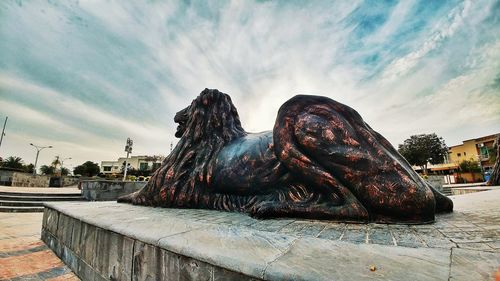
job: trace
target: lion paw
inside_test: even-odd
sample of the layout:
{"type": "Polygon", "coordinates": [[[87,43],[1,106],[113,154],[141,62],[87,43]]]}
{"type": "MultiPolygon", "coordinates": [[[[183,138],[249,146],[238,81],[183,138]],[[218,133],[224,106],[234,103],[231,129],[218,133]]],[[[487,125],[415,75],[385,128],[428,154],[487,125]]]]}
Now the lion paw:
{"type": "Polygon", "coordinates": [[[254,218],[261,219],[271,218],[275,216],[275,204],[277,203],[271,202],[264,202],[260,203],[255,206],[250,210],[249,215],[254,218]]]}
{"type": "Polygon", "coordinates": [[[143,196],[138,193],[140,192],[136,192],[129,194],[119,197],[117,201],[119,203],[130,203],[135,205],[140,204],[145,201],[143,196]]]}

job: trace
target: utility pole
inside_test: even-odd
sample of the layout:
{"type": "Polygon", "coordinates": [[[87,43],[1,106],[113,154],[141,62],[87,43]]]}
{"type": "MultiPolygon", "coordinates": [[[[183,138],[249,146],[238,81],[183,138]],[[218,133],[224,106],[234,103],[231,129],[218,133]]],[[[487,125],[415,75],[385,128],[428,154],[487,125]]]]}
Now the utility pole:
{"type": "Polygon", "coordinates": [[[33,175],[36,175],[37,165],[38,158],[40,151],[46,148],[52,148],[52,146],[44,146],[46,147],[37,146],[32,143],[29,144],[34,147],[36,147],[34,148],[38,150],[37,151],[36,158],[34,166],[33,175]]]}
{"type": "Polygon", "coordinates": [[[4,123],[2,132],[0,138],[0,148],[3,140],[3,136],[5,135],[4,131],[5,131],[6,124],[8,119],[8,117],[6,117],[4,123]]]}
{"type": "Polygon", "coordinates": [[[127,152],[126,160],[125,161],[124,172],[123,181],[127,180],[126,179],[127,172],[128,168],[128,159],[129,155],[132,151],[132,148],[133,142],[130,138],[127,138],[127,140],[125,148],[125,152],[127,152]]]}

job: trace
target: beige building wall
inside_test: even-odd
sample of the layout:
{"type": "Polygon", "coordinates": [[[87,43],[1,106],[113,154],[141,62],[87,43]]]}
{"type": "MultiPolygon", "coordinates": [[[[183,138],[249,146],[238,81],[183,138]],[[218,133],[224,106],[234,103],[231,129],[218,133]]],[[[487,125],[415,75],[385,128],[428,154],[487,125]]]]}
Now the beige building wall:
{"type": "Polygon", "coordinates": [[[127,159],[125,157],[121,157],[116,161],[101,161],[101,172],[105,174],[117,173],[121,173],[121,168],[126,159],[129,164],[129,167],[134,169],[141,170],[141,166],[143,168],[147,167],[147,169],[151,169],[154,163],[158,164],[157,165],[163,161],[164,157],[160,157],[157,161],[151,159],[153,158],[149,156],[132,156],[127,159]]]}
{"type": "Polygon", "coordinates": [[[490,158],[488,149],[492,148],[494,142],[499,134],[493,134],[473,139],[462,141],[464,142],[460,145],[453,146],[449,148],[449,163],[455,163],[457,164],[465,160],[472,160],[480,162],[480,165],[485,171],[493,167],[493,163],[489,162],[490,158]]]}
{"type": "Polygon", "coordinates": [[[449,162],[454,163],[459,163],[465,160],[470,160],[471,158],[476,161],[478,161],[478,153],[476,148],[476,144],[475,140],[467,140],[469,141],[464,141],[462,145],[453,146],[449,148],[449,162]]]}

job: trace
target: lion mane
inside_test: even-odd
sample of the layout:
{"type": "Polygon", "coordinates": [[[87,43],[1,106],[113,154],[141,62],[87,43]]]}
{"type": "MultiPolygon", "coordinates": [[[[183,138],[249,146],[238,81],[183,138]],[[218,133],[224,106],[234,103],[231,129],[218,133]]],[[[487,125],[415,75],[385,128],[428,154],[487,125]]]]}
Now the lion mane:
{"type": "Polygon", "coordinates": [[[234,209],[229,207],[232,198],[225,195],[211,193],[208,188],[214,168],[216,157],[225,144],[237,138],[247,135],[241,125],[238,113],[229,96],[217,90],[205,89],[197,98],[192,101],[191,105],[179,113],[181,118],[186,118],[184,131],[177,145],[163,162],[161,166],[153,175],[145,187],[137,192],[119,198],[117,202],[126,202],[134,204],[167,207],[204,208],[210,207],[220,209],[234,209]]]}

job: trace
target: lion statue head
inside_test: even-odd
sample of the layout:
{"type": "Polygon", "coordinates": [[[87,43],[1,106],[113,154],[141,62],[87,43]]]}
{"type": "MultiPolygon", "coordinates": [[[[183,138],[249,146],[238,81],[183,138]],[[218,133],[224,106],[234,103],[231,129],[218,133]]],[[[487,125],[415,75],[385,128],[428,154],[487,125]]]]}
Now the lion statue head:
{"type": "Polygon", "coordinates": [[[231,100],[230,96],[217,90],[205,89],[201,93],[197,98],[192,101],[191,105],[180,111],[174,116],[174,121],[179,124],[175,136],[184,140],[188,140],[193,143],[197,143],[208,138],[222,138],[223,141],[228,142],[235,138],[247,135],[241,126],[238,113],[231,100]]]}
{"type": "Polygon", "coordinates": [[[146,186],[141,190],[128,196],[121,197],[118,201],[146,205],[150,205],[167,207],[171,206],[200,207],[214,200],[206,189],[211,179],[216,157],[225,144],[236,138],[242,137],[247,134],[242,127],[238,113],[229,96],[215,89],[205,89],[200,94],[190,105],[176,114],[174,120],[178,125],[175,136],[180,138],[179,142],[152,177],[146,186]]]}

